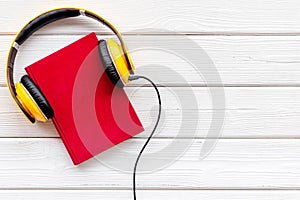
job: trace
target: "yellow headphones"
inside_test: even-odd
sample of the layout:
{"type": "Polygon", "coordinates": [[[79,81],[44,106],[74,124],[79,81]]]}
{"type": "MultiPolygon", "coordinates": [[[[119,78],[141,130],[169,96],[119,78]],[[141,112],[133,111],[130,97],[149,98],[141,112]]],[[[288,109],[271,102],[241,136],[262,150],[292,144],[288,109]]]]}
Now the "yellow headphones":
{"type": "Polygon", "coordinates": [[[28,119],[33,123],[37,120],[44,122],[53,117],[54,113],[52,108],[43,94],[33,81],[28,75],[24,75],[18,83],[14,84],[13,76],[15,59],[20,46],[36,31],[48,24],[58,20],[72,17],[85,16],[94,19],[108,27],[118,38],[120,42],[120,45],[112,39],[100,40],[98,46],[100,53],[100,57],[106,72],[113,84],[119,87],[122,87],[128,83],[129,75],[134,74],[134,67],[122,37],[118,30],[109,22],[100,16],[90,11],[76,8],[60,8],[46,12],[38,16],[25,25],[17,35],[11,46],[8,57],[7,64],[7,85],[12,97],[28,119]]]}

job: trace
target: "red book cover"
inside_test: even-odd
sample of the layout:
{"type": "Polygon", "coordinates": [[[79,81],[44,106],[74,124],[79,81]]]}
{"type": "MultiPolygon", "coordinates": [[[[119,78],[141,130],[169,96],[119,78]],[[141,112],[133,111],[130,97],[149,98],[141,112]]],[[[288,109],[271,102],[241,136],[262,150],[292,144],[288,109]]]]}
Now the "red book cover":
{"type": "Polygon", "coordinates": [[[74,164],[76,165],[141,132],[144,130],[141,123],[128,98],[124,90],[116,87],[112,84],[105,72],[99,55],[98,44],[98,40],[94,32],[25,68],[28,74],[43,93],[54,110],[54,116],[52,120],[64,143],[71,157],[74,164]]]}

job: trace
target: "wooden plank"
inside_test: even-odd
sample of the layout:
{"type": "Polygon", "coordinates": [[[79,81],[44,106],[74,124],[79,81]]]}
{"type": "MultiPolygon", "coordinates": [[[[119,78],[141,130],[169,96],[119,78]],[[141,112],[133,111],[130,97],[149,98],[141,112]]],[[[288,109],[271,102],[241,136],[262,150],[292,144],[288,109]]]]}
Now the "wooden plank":
{"type": "MultiPolygon", "coordinates": [[[[239,36],[230,37],[218,36],[191,36],[187,38],[184,36],[126,36],[126,40],[129,48],[132,52],[132,58],[137,69],[136,72],[150,77],[160,84],[168,86],[172,85],[180,86],[185,85],[202,86],[206,86],[208,82],[204,79],[203,75],[214,75],[213,71],[214,67],[207,64],[207,59],[203,56],[198,56],[199,50],[201,53],[201,48],[207,53],[215,65],[224,86],[288,86],[300,85],[300,73],[299,69],[300,47],[300,37],[293,36],[285,37],[280,37],[276,36],[272,37],[262,36],[257,37],[239,36]],[[191,46],[189,42],[193,42],[191,46]],[[186,58],[193,57],[193,59],[186,58]]],[[[74,41],[82,36],[38,36],[31,39],[21,47],[21,52],[17,58],[16,67],[16,80],[25,73],[23,68],[74,41]]],[[[0,36],[0,62],[5,64],[9,46],[14,37],[10,36],[0,36]]],[[[0,76],[0,86],[5,84],[5,76],[0,76]]],[[[5,66],[0,69],[0,74],[5,74],[5,66]]],[[[221,82],[213,82],[218,86],[221,82]]],[[[215,80],[214,77],[207,80],[215,80]]]]}
{"type": "MultiPolygon", "coordinates": [[[[221,137],[224,138],[299,138],[299,134],[300,126],[299,122],[300,110],[300,88],[296,87],[276,88],[247,88],[239,87],[237,88],[224,88],[225,92],[226,105],[225,112],[225,119],[221,137]]],[[[177,87],[170,88],[160,88],[163,104],[163,116],[158,129],[157,137],[175,137],[184,133],[184,137],[211,137],[207,135],[212,119],[212,112],[217,110],[212,108],[210,95],[207,88],[192,88],[192,92],[196,98],[195,107],[193,105],[182,107],[181,102],[178,98],[182,97],[184,103],[188,98],[187,93],[191,88],[177,87]],[[182,120],[182,112],[189,113],[198,113],[199,119],[195,119],[192,115],[188,115],[182,120]],[[194,133],[190,125],[185,127],[186,123],[195,124],[198,120],[198,125],[194,133]],[[196,106],[198,107],[195,111],[196,106]]],[[[45,123],[30,124],[10,98],[7,88],[0,88],[0,105],[1,109],[0,114],[0,137],[58,137],[57,133],[51,122],[45,123]]],[[[152,129],[155,119],[157,111],[157,100],[153,88],[126,88],[127,93],[133,104],[146,130],[137,137],[147,137],[152,129]]],[[[218,118],[215,120],[222,120],[218,118]]]]}
{"type": "MultiPolygon", "coordinates": [[[[2,14],[0,18],[1,33],[14,33],[20,29],[24,24],[35,16],[46,10],[63,6],[72,6],[83,7],[94,11],[104,16],[117,26],[121,32],[129,33],[131,32],[140,33],[159,32],[152,29],[165,29],[182,33],[228,34],[257,33],[300,33],[299,14],[299,0],[262,0],[244,1],[234,0],[221,2],[217,0],[207,1],[197,1],[189,0],[185,1],[175,0],[171,3],[165,0],[158,3],[154,3],[150,0],[139,2],[132,0],[120,1],[120,0],[112,2],[107,0],[99,2],[95,0],[89,1],[81,0],[71,3],[67,0],[55,1],[48,0],[40,2],[21,0],[2,0],[0,3],[0,10],[2,14]],[[149,29],[147,30],[136,30],[138,29],[149,29]]],[[[87,30],[100,30],[98,24],[83,20],[71,20],[61,22],[49,27],[42,33],[81,33],[87,30]]]]}
{"type": "MultiPolygon", "coordinates": [[[[154,190],[148,191],[142,190],[144,191],[138,191],[138,198],[141,199],[150,200],[154,198],[158,200],[169,199],[180,200],[186,198],[190,200],[195,200],[202,199],[209,200],[207,199],[222,200],[271,200],[269,199],[276,200],[288,199],[291,200],[298,200],[300,196],[300,191],[261,191],[257,190],[245,191],[222,191],[218,190],[212,191],[203,191],[185,190],[181,191],[159,190],[154,190]]],[[[105,200],[115,199],[126,200],[131,199],[132,197],[131,191],[125,191],[103,190],[99,191],[89,190],[45,190],[31,191],[26,190],[8,191],[2,190],[0,193],[0,198],[8,200],[54,200],[52,199],[61,200],[81,200],[87,198],[90,200],[96,200],[100,199],[105,200]]]]}
{"type": "MultiPolygon", "coordinates": [[[[204,140],[196,139],[182,157],[175,161],[170,155],[178,155],[180,148],[164,149],[166,145],[175,141],[171,139],[153,139],[141,160],[138,172],[142,169],[155,170],[147,173],[138,174],[137,180],[138,188],[143,189],[247,189],[300,189],[300,173],[299,169],[300,163],[300,140],[294,139],[226,139],[220,140],[211,153],[203,160],[199,159],[199,154],[204,140]],[[170,162],[168,166],[159,170],[152,166],[163,161],[170,162]]],[[[59,189],[113,189],[131,189],[132,183],[132,170],[135,158],[146,139],[133,139],[125,142],[112,149],[100,154],[96,159],[90,160],[79,166],[73,166],[60,139],[51,138],[24,139],[20,138],[1,138],[0,143],[0,181],[0,188],[13,189],[59,189]],[[129,172],[120,171],[120,167],[129,172]]],[[[177,146],[188,141],[183,139],[176,140],[177,146]]]]}

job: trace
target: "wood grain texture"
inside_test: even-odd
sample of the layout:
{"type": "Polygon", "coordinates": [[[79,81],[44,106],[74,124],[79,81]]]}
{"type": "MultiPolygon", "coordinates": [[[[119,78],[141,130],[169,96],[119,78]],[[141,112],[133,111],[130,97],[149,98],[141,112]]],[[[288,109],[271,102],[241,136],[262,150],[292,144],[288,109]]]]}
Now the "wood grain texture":
{"type": "MultiPolygon", "coordinates": [[[[300,124],[299,125],[300,107],[300,88],[296,87],[274,88],[259,88],[232,87],[224,88],[226,101],[224,126],[222,131],[221,138],[299,138],[300,124]]],[[[186,137],[198,137],[203,138],[212,136],[207,135],[212,119],[212,113],[218,109],[212,107],[210,94],[208,88],[192,88],[192,92],[196,99],[195,105],[190,104],[189,106],[182,107],[182,102],[189,101],[188,91],[191,89],[181,87],[174,87],[170,88],[159,88],[162,96],[163,112],[162,119],[157,132],[156,137],[175,137],[182,134],[186,137]],[[182,119],[183,113],[191,113],[198,113],[198,119],[193,118],[194,115],[187,115],[182,119]],[[196,124],[198,120],[198,125],[194,132],[190,125],[186,126],[186,124],[196,124]]],[[[7,88],[0,88],[0,137],[59,137],[51,122],[44,123],[30,124],[10,98],[7,88]]],[[[153,88],[126,88],[126,91],[136,110],[146,130],[136,137],[148,137],[149,133],[153,126],[157,112],[157,101],[153,88]]],[[[218,118],[215,120],[222,120],[218,118]]]]}
{"type": "MultiPolygon", "coordinates": [[[[246,140],[232,139],[219,140],[217,145],[204,160],[198,158],[204,140],[195,139],[182,157],[175,160],[169,154],[178,154],[179,148],[165,149],[166,145],[175,142],[179,145],[188,141],[183,139],[174,140],[170,139],[153,139],[143,157],[137,171],[150,170],[149,173],[138,174],[137,183],[139,189],[300,189],[299,181],[300,175],[299,169],[300,163],[300,140],[294,139],[250,139],[246,140]],[[153,165],[163,161],[169,161],[168,167],[153,171],[153,165]]],[[[9,189],[32,189],[36,188],[67,189],[82,189],[86,188],[93,189],[131,189],[132,174],[131,174],[135,158],[145,139],[135,139],[129,140],[87,162],[79,166],[73,166],[60,139],[41,138],[31,139],[6,138],[0,140],[0,172],[0,187],[9,189]],[[120,171],[120,167],[129,172],[120,171]]]]}
{"type": "MultiPolygon", "coordinates": [[[[138,190],[138,199],[150,199],[265,200],[300,199],[300,125],[299,121],[300,111],[300,19],[299,0],[224,0],[149,1],[121,0],[114,1],[80,0],[75,1],[65,0],[56,1],[0,0],[0,63],[5,66],[7,53],[14,36],[25,23],[42,12],[53,8],[69,6],[81,7],[95,11],[111,21],[124,35],[138,73],[148,76],[161,85],[171,87],[159,87],[163,100],[163,119],[157,133],[147,149],[138,168],[139,172],[145,168],[151,171],[137,175],[138,190]],[[210,75],[214,72],[203,57],[199,56],[199,49],[203,49],[212,60],[222,80],[226,97],[225,118],[222,135],[217,144],[203,160],[199,158],[200,152],[207,149],[203,143],[214,139],[206,139],[213,112],[219,110],[212,107],[210,92],[204,77],[198,74],[195,69],[201,67],[201,73],[210,75]],[[197,101],[195,105],[184,107],[180,104],[179,97],[188,98],[186,90],[192,90],[197,101]],[[185,127],[179,132],[184,133],[184,137],[175,139],[182,122],[190,123],[198,121],[195,138],[190,127],[185,127]],[[156,171],[153,165],[167,160],[170,164],[156,171]],[[181,118],[182,112],[193,114],[198,113],[199,119],[189,116],[181,118]],[[169,149],[164,152],[159,151],[171,144],[177,144],[178,148],[169,149]],[[191,144],[184,154],[179,147],[185,144],[191,144]],[[175,161],[171,156],[183,153],[175,161]],[[185,58],[194,55],[193,59],[185,58]],[[198,63],[194,67],[191,63],[198,63]]],[[[144,133],[113,148],[79,166],[74,166],[51,122],[31,125],[19,111],[12,101],[5,86],[5,68],[0,67],[0,78],[0,199],[24,200],[81,199],[132,199],[132,171],[135,158],[151,129],[156,112],[156,99],[152,88],[147,87],[137,88],[142,82],[131,84],[126,90],[146,129],[144,133]],[[118,166],[127,169],[127,172],[119,170],[118,166]]],[[[16,81],[24,74],[23,68],[92,31],[99,33],[99,37],[110,37],[108,30],[93,21],[80,17],[53,23],[40,31],[21,47],[22,53],[17,59],[16,68],[16,81]]]]}
{"type": "MultiPolygon", "coordinates": [[[[300,59],[300,37],[296,36],[280,37],[276,36],[272,37],[264,36],[229,36],[231,37],[222,36],[126,36],[125,39],[131,52],[132,58],[137,69],[136,72],[151,77],[155,82],[168,86],[180,86],[184,85],[205,86],[211,81],[217,85],[222,85],[216,81],[213,71],[214,67],[207,63],[209,57],[213,63],[222,81],[225,86],[300,86],[300,72],[299,67],[300,59]],[[208,57],[203,56],[199,56],[203,51],[207,53],[208,57]],[[204,74],[211,77],[205,80],[204,74]]],[[[84,35],[77,36],[41,36],[33,37],[21,47],[21,52],[17,58],[16,67],[16,80],[25,73],[23,68],[76,40],[84,35]]],[[[5,66],[7,53],[13,36],[0,36],[0,62],[5,66]]],[[[0,71],[0,85],[5,85],[5,68],[1,66],[0,71]]]]}
{"type": "MultiPolygon", "coordinates": [[[[147,200],[158,199],[166,199],[183,200],[181,199],[198,200],[200,199],[205,200],[272,200],[283,200],[281,199],[298,200],[300,191],[261,191],[257,190],[243,191],[234,191],[236,190],[226,191],[222,190],[222,191],[217,190],[209,191],[201,191],[187,190],[181,191],[159,190],[154,190],[148,191],[142,190],[144,191],[138,191],[138,198],[147,200]]],[[[27,191],[29,190],[8,191],[2,190],[0,193],[0,198],[8,200],[54,200],[52,199],[61,200],[81,200],[87,198],[90,200],[96,200],[100,199],[105,200],[117,199],[124,200],[132,199],[131,191],[127,191],[103,190],[99,191],[87,190],[49,190],[27,191]]]]}
{"type": "MultiPolygon", "coordinates": [[[[124,33],[143,33],[160,32],[152,29],[164,29],[169,32],[173,31],[181,33],[228,34],[237,34],[248,33],[252,34],[263,33],[285,33],[283,34],[300,33],[299,14],[299,4],[298,0],[255,0],[251,1],[229,0],[222,1],[216,0],[206,1],[202,0],[198,1],[190,0],[184,1],[176,0],[171,2],[166,0],[155,2],[150,0],[142,1],[128,0],[122,1],[120,0],[112,2],[107,0],[100,2],[96,0],[89,1],[81,0],[75,2],[67,0],[55,1],[48,0],[40,2],[21,0],[2,0],[0,3],[1,12],[0,21],[1,33],[15,33],[28,21],[42,12],[50,9],[65,6],[75,6],[90,9],[104,16],[109,20],[124,33]]],[[[73,33],[81,33],[87,30],[100,30],[98,23],[93,23],[83,20],[69,20],[57,23],[41,33],[73,33]]]]}

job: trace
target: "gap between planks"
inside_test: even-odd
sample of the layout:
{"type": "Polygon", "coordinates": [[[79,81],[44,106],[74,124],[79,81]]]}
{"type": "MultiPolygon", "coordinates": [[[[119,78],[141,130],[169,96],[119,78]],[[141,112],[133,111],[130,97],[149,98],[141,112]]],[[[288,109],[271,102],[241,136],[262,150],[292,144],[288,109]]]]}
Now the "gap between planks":
{"type": "MultiPolygon", "coordinates": [[[[274,188],[270,189],[266,188],[240,188],[242,189],[237,188],[233,189],[234,188],[215,188],[217,189],[211,188],[142,188],[142,187],[137,189],[137,192],[150,191],[205,191],[209,192],[210,191],[214,192],[221,191],[273,191],[296,191],[300,192],[300,187],[295,189],[285,188],[274,188]]],[[[52,187],[54,188],[38,188],[34,187],[32,188],[28,187],[30,188],[0,188],[0,194],[4,191],[117,191],[115,190],[122,191],[132,191],[132,189],[128,189],[128,187],[124,187],[124,188],[120,187],[116,188],[113,187],[109,188],[91,188],[73,187],[63,188],[57,187],[59,188],[52,187]]]]}
{"type": "MultiPolygon", "coordinates": [[[[136,32],[132,33],[128,32],[123,32],[122,35],[124,36],[128,35],[129,36],[140,36],[138,35],[147,36],[180,36],[184,35],[189,36],[252,36],[271,36],[269,37],[276,36],[300,36],[300,32],[280,33],[273,32],[267,33],[253,32],[255,33],[247,32],[202,32],[197,33],[191,32],[143,32],[136,32]]],[[[37,36],[79,36],[88,33],[88,30],[86,33],[82,32],[83,33],[74,33],[70,34],[66,33],[36,33],[32,35],[37,36]]],[[[0,36],[14,36],[18,33],[16,32],[0,32],[0,36]]],[[[114,36],[114,34],[107,32],[105,32],[93,31],[97,34],[105,36],[114,36]]]]}

